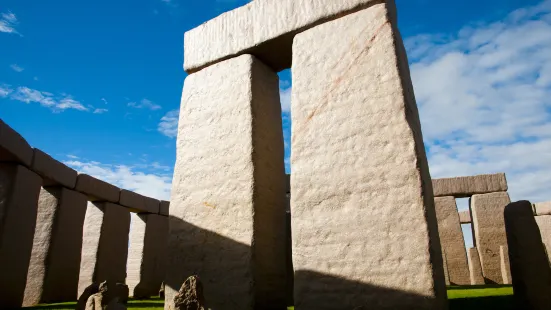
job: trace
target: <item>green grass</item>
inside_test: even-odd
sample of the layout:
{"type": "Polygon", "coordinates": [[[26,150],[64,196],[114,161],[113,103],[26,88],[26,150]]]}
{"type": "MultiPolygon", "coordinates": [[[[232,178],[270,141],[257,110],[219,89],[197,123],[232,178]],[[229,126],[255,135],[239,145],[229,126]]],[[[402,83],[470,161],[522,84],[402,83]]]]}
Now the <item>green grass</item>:
{"type": "MultiPolygon", "coordinates": [[[[447,292],[450,306],[449,310],[489,310],[494,309],[505,310],[514,309],[514,303],[512,298],[513,290],[511,286],[507,285],[495,285],[493,286],[453,286],[449,287],[447,292]]],[[[129,299],[128,306],[128,310],[149,309],[155,309],[162,310],[164,301],[159,298],[155,298],[147,300],[137,300],[129,299]]],[[[24,309],[45,310],[54,310],[75,309],[76,302],[68,302],[66,303],[40,305],[33,307],[24,309]]],[[[288,310],[294,310],[294,307],[289,307],[288,310]]]]}

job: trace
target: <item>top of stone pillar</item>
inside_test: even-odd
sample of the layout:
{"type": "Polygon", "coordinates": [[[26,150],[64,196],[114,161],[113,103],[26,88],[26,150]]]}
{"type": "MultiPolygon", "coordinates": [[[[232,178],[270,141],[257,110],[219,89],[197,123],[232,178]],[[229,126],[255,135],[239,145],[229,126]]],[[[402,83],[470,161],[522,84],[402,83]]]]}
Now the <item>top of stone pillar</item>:
{"type": "Polygon", "coordinates": [[[18,133],[8,125],[0,119],[0,162],[16,162],[24,165],[28,167],[31,166],[32,159],[33,155],[33,150],[24,138],[18,133]]]}

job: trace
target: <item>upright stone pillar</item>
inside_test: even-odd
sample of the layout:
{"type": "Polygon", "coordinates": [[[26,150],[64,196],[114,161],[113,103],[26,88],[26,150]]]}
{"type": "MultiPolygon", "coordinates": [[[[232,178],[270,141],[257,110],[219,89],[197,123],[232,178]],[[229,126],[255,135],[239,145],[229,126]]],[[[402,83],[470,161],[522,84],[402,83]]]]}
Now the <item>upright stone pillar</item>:
{"type": "Polygon", "coordinates": [[[535,217],[536,222],[540,231],[541,236],[549,259],[551,262],[551,215],[541,215],[535,217]]]}
{"type": "Polygon", "coordinates": [[[130,216],[128,209],[112,203],[104,202],[88,202],[84,224],[83,235],[83,244],[81,260],[78,290],[79,297],[86,287],[95,282],[99,283],[106,280],[115,283],[124,283],[126,276],[126,266],[128,251],[130,216]]]}
{"type": "Polygon", "coordinates": [[[483,285],[485,284],[481,265],[478,251],[476,247],[471,248],[467,249],[467,254],[469,267],[470,277],[470,285],[483,285]]]}
{"type": "Polygon", "coordinates": [[[277,74],[249,54],[215,64],[188,76],[185,81],[182,98],[177,147],[177,154],[170,206],[169,259],[167,272],[165,296],[165,309],[172,309],[174,295],[188,276],[197,275],[201,278],[210,307],[214,309],[285,309],[285,181],[283,140],[277,74]]]}
{"type": "Polygon", "coordinates": [[[438,221],[438,229],[441,245],[446,257],[450,284],[455,285],[466,285],[470,284],[469,272],[463,235],[459,215],[454,197],[449,196],[445,197],[435,197],[435,204],[436,214],[438,221]]]}
{"type": "Polygon", "coordinates": [[[0,309],[18,308],[22,305],[27,275],[33,244],[33,239],[36,222],[38,198],[42,181],[39,176],[21,165],[6,163],[0,163],[0,265],[2,269],[0,273],[0,309]]]}
{"type": "Polygon", "coordinates": [[[476,244],[479,253],[484,277],[487,284],[503,284],[503,278],[501,265],[500,246],[507,245],[503,213],[505,208],[510,202],[509,195],[505,192],[497,192],[495,193],[472,195],[470,203],[472,222],[476,244]]]}
{"type": "Polygon", "coordinates": [[[406,53],[396,26],[396,13],[393,1],[387,1],[302,32],[295,37],[293,49],[292,130],[292,153],[291,196],[295,301],[295,309],[358,309],[364,307],[371,309],[444,309],[446,301],[445,280],[431,182],[421,132],[421,127],[410,78],[406,53]]]}
{"type": "Polygon", "coordinates": [[[508,252],[508,247],[506,246],[500,246],[500,263],[503,282],[503,284],[510,284],[512,283],[511,278],[510,267],[509,269],[510,264],[508,252]]]}
{"type": "Polygon", "coordinates": [[[40,303],[49,303],[76,300],[77,292],[81,254],[84,217],[86,212],[87,200],[83,194],[61,187],[48,187],[41,189],[38,206],[38,220],[34,237],[33,247],[25,291],[24,306],[31,306],[40,303]]]}
{"type": "Polygon", "coordinates": [[[155,214],[139,214],[131,213],[131,220],[130,242],[127,266],[127,279],[126,283],[129,287],[130,295],[136,298],[148,298],[152,296],[158,295],[159,289],[164,279],[166,264],[166,254],[168,231],[168,217],[155,214]]]}
{"type": "Polygon", "coordinates": [[[504,214],[509,253],[510,264],[514,293],[517,303],[518,309],[551,309],[551,269],[547,258],[538,227],[534,218],[532,206],[529,201],[520,201],[506,205],[504,214]]]}

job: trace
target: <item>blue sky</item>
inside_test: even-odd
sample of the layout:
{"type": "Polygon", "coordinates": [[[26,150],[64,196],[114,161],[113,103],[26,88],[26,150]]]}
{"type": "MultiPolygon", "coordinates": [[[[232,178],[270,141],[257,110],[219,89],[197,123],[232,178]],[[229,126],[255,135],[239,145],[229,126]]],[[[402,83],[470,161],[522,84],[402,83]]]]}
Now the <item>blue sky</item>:
{"type": "MultiPolygon", "coordinates": [[[[175,155],[175,129],[182,85],[186,75],[182,68],[183,33],[227,10],[243,5],[246,0],[169,0],[67,1],[2,0],[0,7],[0,117],[24,136],[30,143],[80,171],[89,173],[125,188],[168,200],[175,155]]],[[[400,30],[406,42],[432,177],[442,177],[506,171],[513,200],[528,199],[534,202],[551,200],[551,30],[551,1],[513,0],[457,1],[397,0],[400,30]]],[[[280,72],[284,127],[287,142],[289,138],[290,71],[280,72]]],[[[465,208],[465,201],[459,203],[461,209],[465,208]]]]}

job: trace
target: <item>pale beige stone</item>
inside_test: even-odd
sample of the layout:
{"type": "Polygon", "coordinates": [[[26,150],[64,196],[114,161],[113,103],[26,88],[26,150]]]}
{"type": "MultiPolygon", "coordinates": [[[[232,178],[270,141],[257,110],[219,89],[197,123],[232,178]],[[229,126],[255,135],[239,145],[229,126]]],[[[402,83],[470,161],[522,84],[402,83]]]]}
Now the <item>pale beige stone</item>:
{"type": "Polygon", "coordinates": [[[551,269],[549,263],[538,227],[533,215],[533,211],[531,203],[527,201],[520,201],[506,205],[504,214],[507,237],[513,287],[515,298],[518,303],[520,309],[551,309],[551,269]]]}
{"type": "Polygon", "coordinates": [[[445,250],[442,250],[443,267],[445,278],[445,282],[448,287],[451,284],[450,281],[449,273],[447,263],[446,255],[445,250]]]}
{"type": "Polygon", "coordinates": [[[119,204],[123,206],[127,207],[138,213],[146,212],[148,213],[159,214],[159,209],[160,201],[149,197],[144,196],[134,192],[122,189],[120,193],[120,197],[119,204]]]}
{"type": "Polygon", "coordinates": [[[471,176],[437,179],[433,179],[432,181],[435,197],[444,196],[467,197],[477,194],[483,194],[495,192],[503,192],[508,190],[506,178],[504,173],[499,173],[493,174],[471,176]]]}
{"type": "Polygon", "coordinates": [[[277,74],[249,54],[213,65],[187,77],[184,84],[177,142],[177,157],[171,195],[169,227],[169,259],[165,295],[165,309],[172,307],[174,295],[188,276],[197,274],[205,285],[205,293],[212,309],[285,309],[285,192],[284,151],[277,74]]]}
{"type": "Polygon", "coordinates": [[[438,223],[438,228],[441,245],[443,250],[446,254],[447,262],[447,266],[449,277],[449,282],[454,285],[468,285],[470,282],[468,266],[464,240],[456,204],[454,197],[435,197],[435,206],[438,223]]]}
{"type": "Polygon", "coordinates": [[[57,186],[61,185],[69,189],[75,188],[77,177],[77,173],[75,170],[56,160],[41,150],[35,148],[32,162],[31,169],[43,177],[43,186],[57,186]]]}
{"type": "Polygon", "coordinates": [[[83,226],[87,203],[86,196],[77,192],[60,187],[48,187],[41,190],[38,205],[37,223],[34,236],[33,247],[27,278],[24,301],[23,306],[31,306],[41,303],[48,303],[68,301],[74,300],[77,295],[77,291],[81,254],[83,226]]]}
{"type": "Polygon", "coordinates": [[[120,189],[117,187],[108,183],[85,174],[79,174],[77,178],[75,189],[76,190],[83,193],[87,195],[90,201],[106,201],[116,203],[119,201],[120,195],[120,189]]]}
{"type": "Polygon", "coordinates": [[[549,259],[551,262],[551,215],[543,215],[541,216],[536,216],[535,219],[539,228],[542,239],[543,242],[549,259]]]}
{"type": "Polygon", "coordinates": [[[482,272],[482,268],[478,251],[476,247],[472,247],[467,249],[467,254],[469,267],[470,277],[470,285],[484,285],[485,283],[484,278],[482,272]]]}
{"type": "Polygon", "coordinates": [[[459,217],[461,225],[462,224],[468,224],[472,222],[470,212],[469,210],[465,210],[467,211],[463,211],[459,212],[459,217]]]}
{"type": "Polygon", "coordinates": [[[444,309],[446,301],[445,279],[430,177],[405,50],[396,27],[396,11],[392,0],[313,28],[297,35],[293,45],[292,134],[292,154],[291,195],[295,310],[310,309],[444,309]]]}
{"type": "Polygon", "coordinates": [[[504,218],[503,216],[505,207],[511,202],[509,196],[506,192],[488,193],[487,194],[473,195],[470,201],[472,221],[477,248],[479,252],[484,277],[488,284],[494,283],[503,284],[500,256],[500,246],[507,245],[507,240],[505,232],[504,218]]]}
{"type": "Polygon", "coordinates": [[[509,260],[508,247],[506,246],[500,246],[500,263],[503,282],[503,284],[512,284],[511,280],[510,267],[509,269],[510,264],[509,260]]]}
{"type": "Polygon", "coordinates": [[[535,215],[541,216],[542,215],[551,215],[551,201],[547,202],[535,203],[534,205],[535,215]]]}
{"type": "Polygon", "coordinates": [[[21,307],[24,295],[26,279],[33,245],[33,239],[36,223],[38,199],[42,180],[39,176],[23,166],[9,163],[0,163],[0,264],[1,268],[0,275],[0,309],[11,309],[21,307]]]}
{"type": "Polygon", "coordinates": [[[0,119],[0,162],[13,162],[22,164],[28,167],[31,165],[33,154],[33,150],[24,138],[18,133],[8,125],[0,119]]]}
{"type": "Polygon", "coordinates": [[[185,33],[184,64],[184,69],[189,73],[197,71],[209,65],[237,55],[246,53],[256,55],[261,60],[276,71],[291,67],[291,47],[294,35],[323,22],[334,19],[370,6],[380,1],[371,0],[279,0],[277,1],[255,1],[231,11],[225,13],[185,33]]]}
{"type": "Polygon", "coordinates": [[[167,216],[169,215],[169,211],[170,203],[169,201],[161,201],[160,203],[159,210],[159,214],[162,215],[167,216]]]}

